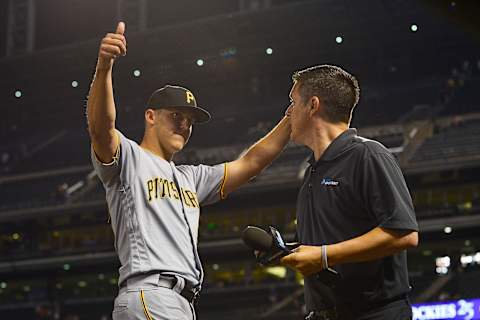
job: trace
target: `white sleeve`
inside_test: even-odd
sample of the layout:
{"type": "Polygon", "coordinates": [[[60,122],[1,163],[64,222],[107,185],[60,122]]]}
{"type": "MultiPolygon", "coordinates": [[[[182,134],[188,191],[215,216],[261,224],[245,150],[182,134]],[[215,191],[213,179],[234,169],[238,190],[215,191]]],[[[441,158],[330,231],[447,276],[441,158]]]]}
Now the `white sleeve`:
{"type": "Polygon", "coordinates": [[[121,132],[117,130],[119,141],[119,146],[111,163],[103,163],[98,159],[92,145],[91,148],[91,160],[95,171],[102,182],[105,185],[111,184],[119,179],[124,183],[128,184],[135,170],[137,154],[136,150],[138,146],[135,142],[126,138],[121,132]]]}
{"type": "Polygon", "coordinates": [[[190,166],[193,172],[197,195],[200,205],[204,205],[211,204],[219,200],[224,198],[223,193],[223,189],[226,176],[226,164],[224,163],[213,166],[203,165],[194,166],[190,166]]]}

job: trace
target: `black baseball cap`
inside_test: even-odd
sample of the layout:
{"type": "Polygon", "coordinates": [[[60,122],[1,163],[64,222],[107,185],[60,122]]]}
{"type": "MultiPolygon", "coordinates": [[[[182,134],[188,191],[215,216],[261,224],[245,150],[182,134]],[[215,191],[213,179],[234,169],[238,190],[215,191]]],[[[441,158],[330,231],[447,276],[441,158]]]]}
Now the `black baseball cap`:
{"type": "Polygon", "coordinates": [[[210,113],[206,110],[197,106],[195,97],[191,91],[185,88],[180,86],[167,85],[154,91],[147,102],[146,109],[149,108],[155,109],[170,108],[188,109],[189,111],[193,112],[195,120],[198,123],[208,122],[211,118],[210,113]]]}

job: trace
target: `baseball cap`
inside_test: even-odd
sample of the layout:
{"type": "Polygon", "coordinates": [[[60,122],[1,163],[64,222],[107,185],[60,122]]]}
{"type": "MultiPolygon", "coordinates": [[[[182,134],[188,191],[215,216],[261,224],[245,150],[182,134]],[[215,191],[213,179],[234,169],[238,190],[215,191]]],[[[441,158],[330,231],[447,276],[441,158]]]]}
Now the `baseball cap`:
{"type": "Polygon", "coordinates": [[[158,109],[167,108],[172,108],[187,109],[192,112],[193,112],[196,123],[208,122],[211,118],[210,113],[206,110],[197,106],[196,100],[192,92],[184,87],[171,85],[166,85],[152,93],[147,103],[146,108],[158,109]]]}

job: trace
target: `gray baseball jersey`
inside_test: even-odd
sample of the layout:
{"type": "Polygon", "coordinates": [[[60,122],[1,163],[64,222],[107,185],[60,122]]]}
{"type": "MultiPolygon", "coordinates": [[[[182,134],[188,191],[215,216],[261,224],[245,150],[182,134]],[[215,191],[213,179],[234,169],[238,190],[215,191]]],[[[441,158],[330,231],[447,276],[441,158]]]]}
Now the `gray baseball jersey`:
{"type": "Polygon", "coordinates": [[[106,197],[111,219],[111,224],[115,237],[115,247],[121,263],[119,271],[119,284],[129,277],[146,272],[155,271],[182,277],[193,286],[199,286],[203,279],[203,273],[197,250],[198,233],[200,206],[220,200],[225,176],[225,164],[213,166],[199,165],[177,165],[163,159],[143,148],[117,131],[120,141],[120,148],[111,164],[103,164],[98,161],[92,148],[92,161],[95,169],[106,190],[106,197]]]}

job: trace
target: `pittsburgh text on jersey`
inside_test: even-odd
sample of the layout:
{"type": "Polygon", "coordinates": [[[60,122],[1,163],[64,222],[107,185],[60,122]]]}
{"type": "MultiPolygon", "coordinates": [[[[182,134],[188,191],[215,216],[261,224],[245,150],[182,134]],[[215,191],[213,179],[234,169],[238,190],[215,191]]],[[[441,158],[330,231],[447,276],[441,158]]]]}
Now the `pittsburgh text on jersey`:
{"type": "MultiPolygon", "coordinates": [[[[151,200],[163,199],[166,197],[170,199],[180,200],[179,193],[176,186],[174,182],[160,177],[156,177],[148,180],[146,185],[147,189],[147,194],[149,203],[151,200]]],[[[199,205],[196,193],[185,189],[180,187],[180,193],[181,191],[183,201],[185,206],[194,208],[198,208],[199,205]]]]}

